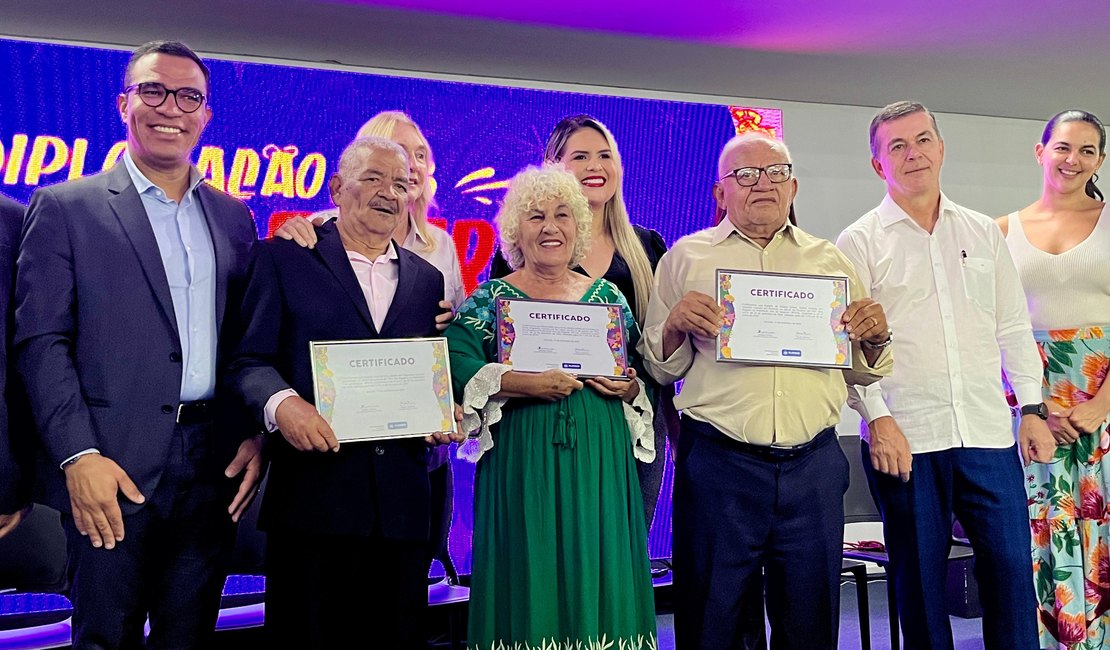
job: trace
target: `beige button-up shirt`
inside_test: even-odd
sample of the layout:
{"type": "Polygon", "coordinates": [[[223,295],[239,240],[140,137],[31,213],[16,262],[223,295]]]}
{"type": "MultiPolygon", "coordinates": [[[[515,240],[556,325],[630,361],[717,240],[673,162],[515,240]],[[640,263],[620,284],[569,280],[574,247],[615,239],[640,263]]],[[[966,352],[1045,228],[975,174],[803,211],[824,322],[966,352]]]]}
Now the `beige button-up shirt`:
{"type": "Polygon", "coordinates": [[[686,416],[709,423],[730,437],[758,445],[794,446],[807,442],[824,429],[837,423],[847,395],[846,383],[869,384],[890,373],[894,361],[887,347],[870,368],[858,343],[853,345],[853,370],[752,365],[733,362],[716,362],[715,339],[690,336],[669,358],[663,358],[663,325],[671,309],[687,293],[694,290],[715,297],[716,269],[738,269],[848,277],[851,301],[868,296],[867,286],[860,283],[851,262],[832,244],[787,223],[764,249],[744,235],[726,218],[717,226],[687,236],[678,241],[659,261],[640,346],[648,370],[661,384],[685,379],[674,405],[686,416]]]}

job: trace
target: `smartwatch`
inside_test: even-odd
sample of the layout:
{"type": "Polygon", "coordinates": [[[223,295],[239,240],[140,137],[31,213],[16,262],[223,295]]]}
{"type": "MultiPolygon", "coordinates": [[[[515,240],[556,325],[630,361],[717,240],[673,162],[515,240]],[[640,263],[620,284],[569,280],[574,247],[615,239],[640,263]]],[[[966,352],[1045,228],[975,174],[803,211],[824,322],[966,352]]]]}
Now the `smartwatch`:
{"type": "Polygon", "coordinates": [[[1035,415],[1043,420],[1047,420],[1049,414],[1046,406],[1042,401],[1040,403],[1025,405],[1020,408],[1020,413],[1022,416],[1029,415],[1035,415]]]}

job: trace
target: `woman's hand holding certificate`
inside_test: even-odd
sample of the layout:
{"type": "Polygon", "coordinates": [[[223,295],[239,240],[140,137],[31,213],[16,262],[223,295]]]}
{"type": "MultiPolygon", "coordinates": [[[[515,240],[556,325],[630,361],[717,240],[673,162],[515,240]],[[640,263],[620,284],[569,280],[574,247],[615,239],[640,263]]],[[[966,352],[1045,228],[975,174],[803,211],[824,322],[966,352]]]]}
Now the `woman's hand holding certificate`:
{"type": "Polygon", "coordinates": [[[636,377],[636,370],[631,367],[627,369],[625,381],[611,379],[606,377],[595,377],[584,382],[602,396],[620,399],[630,405],[639,393],[640,389],[639,382],[633,381],[636,377]]]}

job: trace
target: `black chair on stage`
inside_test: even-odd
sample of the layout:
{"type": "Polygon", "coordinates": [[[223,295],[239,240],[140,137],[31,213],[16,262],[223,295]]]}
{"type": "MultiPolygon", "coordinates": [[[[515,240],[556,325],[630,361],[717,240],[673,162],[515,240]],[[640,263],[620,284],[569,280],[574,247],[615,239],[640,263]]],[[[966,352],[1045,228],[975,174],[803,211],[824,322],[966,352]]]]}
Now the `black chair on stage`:
{"type": "MultiPolygon", "coordinates": [[[[838,440],[849,463],[850,484],[844,497],[845,517],[845,527],[844,540],[846,548],[850,545],[866,540],[882,541],[883,535],[881,517],[870,493],[860,454],[860,439],[853,435],[839,435],[838,440]]],[[[885,561],[881,564],[871,557],[861,558],[854,551],[844,550],[842,574],[853,579],[856,590],[861,644],[862,650],[871,650],[868,586],[870,582],[886,580],[885,561]]],[[[891,628],[892,648],[897,647],[898,634],[896,617],[892,614],[891,628]]],[[[893,592],[888,590],[891,611],[894,611],[893,592]]]]}
{"type": "Polygon", "coordinates": [[[25,648],[48,648],[68,646],[70,639],[70,618],[73,608],[65,596],[68,586],[66,567],[66,539],[59,513],[49,507],[36,504],[18,528],[0,540],[0,647],[25,648]]]}
{"type": "Polygon", "coordinates": [[[15,531],[0,540],[0,589],[6,593],[25,592],[64,594],[67,588],[66,563],[66,539],[59,512],[44,505],[35,504],[29,514],[15,531]]]}

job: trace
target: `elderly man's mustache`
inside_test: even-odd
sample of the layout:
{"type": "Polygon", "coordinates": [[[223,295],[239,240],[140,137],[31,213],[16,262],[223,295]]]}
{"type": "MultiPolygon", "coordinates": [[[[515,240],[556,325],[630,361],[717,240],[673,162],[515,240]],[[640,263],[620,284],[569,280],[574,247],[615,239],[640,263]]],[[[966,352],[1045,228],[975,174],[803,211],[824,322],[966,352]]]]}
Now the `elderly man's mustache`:
{"type": "Polygon", "coordinates": [[[370,208],[391,214],[395,214],[398,212],[399,206],[397,202],[383,201],[371,201],[369,205],[370,208]]]}

